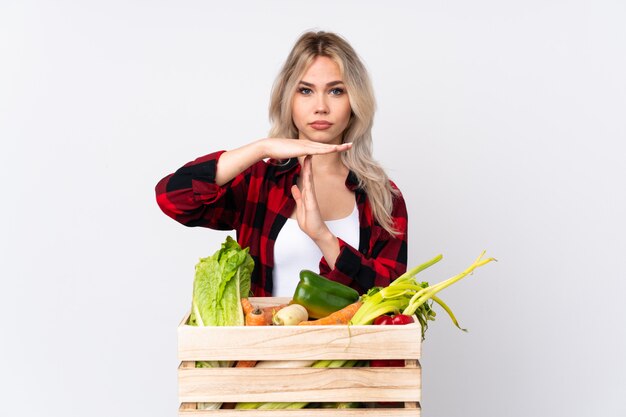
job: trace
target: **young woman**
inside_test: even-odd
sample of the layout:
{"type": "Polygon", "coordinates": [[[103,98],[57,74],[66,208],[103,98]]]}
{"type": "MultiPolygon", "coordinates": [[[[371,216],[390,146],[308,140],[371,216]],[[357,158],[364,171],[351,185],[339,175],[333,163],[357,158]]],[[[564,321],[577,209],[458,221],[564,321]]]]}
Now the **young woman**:
{"type": "Polygon", "coordinates": [[[308,32],[299,38],[288,57],[273,87],[270,108],[271,131],[268,138],[257,140],[234,150],[214,152],[188,163],[159,182],[156,187],[157,203],[166,214],[184,225],[236,231],[239,245],[249,248],[255,264],[252,280],[252,290],[255,296],[292,296],[302,269],[318,270],[322,275],[356,288],[361,294],[374,286],[385,286],[407,269],[407,211],[401,193],[373,159],[371,131],[375,106],[374,95],[366,69],[351,46],[341,36],[326,32],[308,32]]]}

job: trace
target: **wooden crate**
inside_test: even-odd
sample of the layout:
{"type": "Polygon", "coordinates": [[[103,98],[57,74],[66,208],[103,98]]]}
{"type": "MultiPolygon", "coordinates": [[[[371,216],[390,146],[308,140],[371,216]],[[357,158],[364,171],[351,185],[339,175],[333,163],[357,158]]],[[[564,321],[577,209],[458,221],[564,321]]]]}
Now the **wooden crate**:
{"type": "MultiPolygon", "coordinates": [[[[420,416],[421,372],[419,361],[421,350],[421,329],[418,323],[399,326],[271,326],[247,327],[243,326],[205,327],[188,326],[188,314],[178,327],[178,355],[181,362],[178,371],[179,397],[179,417],[198,417],[202,416],[235,417],[375,416],[380,417],[420,416]],[[275,369],[261,368],[195,368],[195,361],[210,360],[308,360],[353,359],[359,360],[378,359],[405,359],[404,368],[288,368],[275,369]],[[197,410],[197,402],[221,402],[225,403],[248,402],[364,402],[372,405],[378,402],[396,402],[391,408],[268,410],[197,410]]],[[[289,302],[284,297],[251,298],[253,305],[268,306],[289,302]]]]}

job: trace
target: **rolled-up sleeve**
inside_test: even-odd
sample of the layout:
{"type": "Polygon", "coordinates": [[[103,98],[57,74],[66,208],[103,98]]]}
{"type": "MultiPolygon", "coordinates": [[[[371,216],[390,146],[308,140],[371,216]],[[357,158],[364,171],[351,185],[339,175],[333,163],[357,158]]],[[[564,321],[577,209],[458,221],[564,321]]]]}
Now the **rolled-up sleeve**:
{"type": "Polygon", "coordinates": [[[168,175],[159,181],[155,188],[157,202],[162,211],[171,218],[187,226],[199,226],[222,230],[236,229],[240,220],[241,209],[245,203],[247,184],[245,172],[236,177],[228,183],[220,186],[214,182],[220,157],[225,151],[218,151],[199,158],[186,164],[173,173],[168,175]]]}

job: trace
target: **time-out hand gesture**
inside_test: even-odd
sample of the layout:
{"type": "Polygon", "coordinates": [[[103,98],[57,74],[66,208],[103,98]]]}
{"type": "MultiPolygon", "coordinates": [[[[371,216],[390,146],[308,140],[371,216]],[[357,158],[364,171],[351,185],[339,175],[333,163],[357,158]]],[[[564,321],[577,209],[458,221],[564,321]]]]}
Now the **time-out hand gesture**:
{"type": "Polygon", "coordinates": [[[269,138],[261,141],[264,151],[264,155],[269,158],[278,159],[285,159],[298,157],[308,155],[316,155],[347,151],[352,145],[352,143],[336,144],[330,144],[320,143],[304,139],[295,139],[269,138]]]}
{"type": "Polygon", "coordinates": [[[300,189],[297,185],[292,186],[292,194],[296,203],[296,216],[300,229],[316,242],[328,237],[331,233],[322,218],[315,191],[312,168],[312,157],[309,155],[304,158],[302,165],[301,178],[301,184],[300,189]]]}
{"type": "Polygon", "coordinates": [[[222,185],[233,179],[237,175],[242,172],[253,164],[263,159],[268,158],[281,160],[309,155],[319,155],[347,151],[352,147],[352,143],[338,144],[329,144],[314,142],[309,140],[301,139],[268,138],[256,141],[231,151],[226,152],[220,157],[217,169],[215,181],[217,185],[222,185]]]}
{"type": "Polygon", "coordinates": [[[315,191],[312,168],[312,158],[309,154],[302,162],[301,179],[302,177],[300,189],[297,185],[292,186],[292,194],[296,202],[296,216],[300,229],[311,238],[320,249],[330,268],[334,268],[335,262],[339,254],[339,243],[337,237],[333,235],[322,218],[318,202],[315,191]]]}

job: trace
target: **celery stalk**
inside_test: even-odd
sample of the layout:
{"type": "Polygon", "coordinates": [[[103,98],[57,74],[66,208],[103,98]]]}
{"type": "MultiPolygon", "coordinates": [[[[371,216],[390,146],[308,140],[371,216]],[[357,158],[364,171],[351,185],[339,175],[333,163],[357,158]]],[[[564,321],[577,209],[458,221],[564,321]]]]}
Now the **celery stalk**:
{"type": "Polygon", "coordinates": [[[482,259],[485,253],[484,250],[477,260],[464,271],[452,277],[437,284],[428,287],[420,291],[413,296],[409,304],[402,313],[405,314],[410,315],[414,314],[418,307],[425,302],[433,297],[437,293],[462,279],[473,272],[477,268],[495,260],[495,258],[482,259]]]}
{"type": "Polygon", "coordinates": [[[429,261],[409,270],[391,283],[387,288],[374,288],[362,297],[363,304],[356,313],[350,323],[354,325],[360,325],[369,324],[380,315],[399,311],[407,315],[416,315],[422,327],[422,339],[427,328],[427,321],[434,320],[435,314],[428,303],[429,300],[431,305],[433,301],[441,306],[451,318],[456,327],[463,330],[451,310],[436,294],[446,288],[472,273],[476,269],[496,259],[492,258],[482,259],[486,252],[484,250],[479,257],[464,271],[448,279],[434,285],[429,286],[426,282],[419,282],[415,279],[415,275],[438,262],[442,259],[442,255],[438,255],[429,261]]]}
{"type": "Polygon", "coordinates": [[[451,319],[454,325],[461,330],[467,332],[467,329],[463,328],[461,328],[455,316],[451,310],[441,299],[434,295],[430,298],[435,302],[443,308],[447,313],[451,319]]]}

